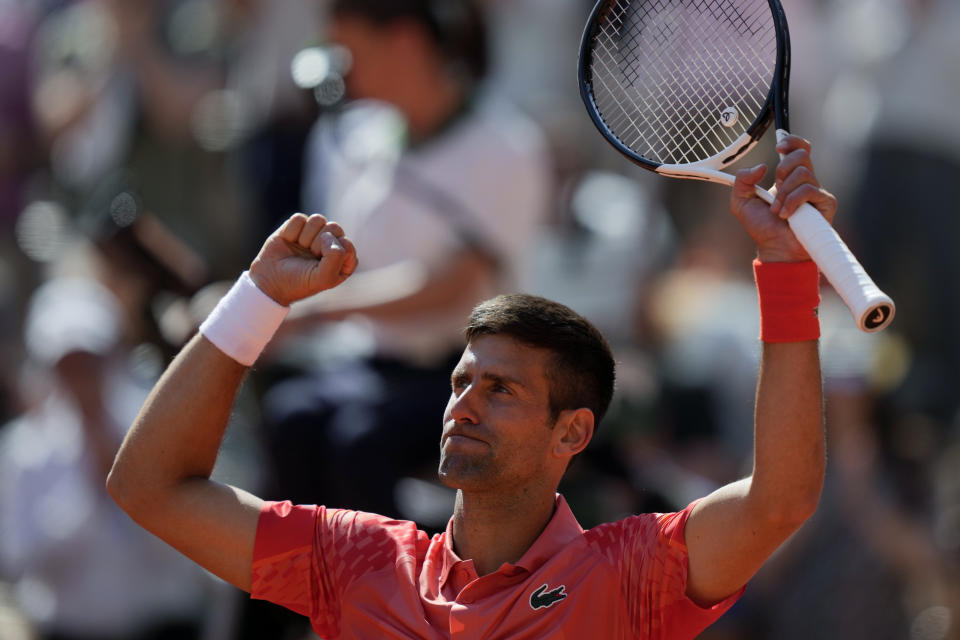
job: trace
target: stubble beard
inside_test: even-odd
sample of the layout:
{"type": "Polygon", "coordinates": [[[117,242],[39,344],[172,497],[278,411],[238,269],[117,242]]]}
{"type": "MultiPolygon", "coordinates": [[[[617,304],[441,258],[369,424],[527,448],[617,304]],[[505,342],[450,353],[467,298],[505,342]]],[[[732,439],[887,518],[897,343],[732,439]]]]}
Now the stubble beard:
{"type": "Polygon", "coordinates": [[[438,471],[438,477],[443,484],[453,489],[464,489],[477,488],[490,485],[496,478],[495,466],[491,455],[446,454],[442,451],[438,471]]]}

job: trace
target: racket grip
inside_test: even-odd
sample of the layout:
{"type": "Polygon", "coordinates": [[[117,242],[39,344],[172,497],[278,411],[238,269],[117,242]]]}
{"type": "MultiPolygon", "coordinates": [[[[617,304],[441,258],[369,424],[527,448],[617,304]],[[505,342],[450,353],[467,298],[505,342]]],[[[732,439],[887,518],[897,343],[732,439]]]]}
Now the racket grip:
{"type": "Polygon", "coordinates": [[[834,229],[816,208],[804,203],[788,220],[792,231],[850,310],[859,328],[866,332],[880,331],[890,324],[895,314],[895,306],[893,300],[879,289],[834,229]]]}

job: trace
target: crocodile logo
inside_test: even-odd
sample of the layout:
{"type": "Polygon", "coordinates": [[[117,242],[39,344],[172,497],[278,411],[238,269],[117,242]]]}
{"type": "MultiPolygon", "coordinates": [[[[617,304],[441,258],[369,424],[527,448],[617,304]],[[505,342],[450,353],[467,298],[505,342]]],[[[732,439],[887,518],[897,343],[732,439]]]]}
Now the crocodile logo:
{"type": "Polygon", "coordinates": [[[544,608],[548,608],[567,597],[565,590],[565,584],[548,591],[548,585],[545,583],[536,589],[531,595],[529,600],[531,608],[535,610],[544,608]]]}

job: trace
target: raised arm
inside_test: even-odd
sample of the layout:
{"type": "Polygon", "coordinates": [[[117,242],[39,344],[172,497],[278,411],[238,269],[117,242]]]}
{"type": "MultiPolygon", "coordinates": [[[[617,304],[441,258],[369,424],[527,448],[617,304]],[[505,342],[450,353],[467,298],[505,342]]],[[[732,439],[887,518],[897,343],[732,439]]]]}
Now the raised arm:
{"type": "MultiPolygon", "coordinates": [[[[197,334],[179,354],[155,386],[123,442],[107,481],[108,492],[139,524],[221,578],[245,590],[249,590],[255,536],[261,500],[242,490],[209,480],[237,392],[248,368],[227,354],[203,335],[197,334]]],[[[281,306],[341,284],[357,266],[355,250],[339,226],[321,217],[296,214],[269,237],[249,270],[249,276],[259,290],[281,306]]],[[[254,333],[259,327],[245,327],[254,333]]]]}
{"type": "MultiPolygon", "coordinates": [[[[689,569],[687,595],[703,606],[718,602],[742,588],[772,553],[816,511],[825,473],[825,454],[821,375],[817,342],[818,328],[810,304],[809,318],[776,327],[780,335],[769,329],[773,319],[767,318],[755,406],[754,467],[750,477],[723,487],[695,505],[685,529],[689,569]]],[[[786,154],[776,170],[778,197],[770,208],[754,195],[754,186],[764,175],[763,167],[740,171],[731,200],[731,210],[758,244],[759,278],[771,278],[776,286],[774,293],[792,298],[812,289],[816,299],[816,269],[789,229],[786,220],[802,202],[809,202],[831,220],[836,210],[835,198],[820,187],[811,164],[809,143],[792,135],[777,148],[786,154]]]]}

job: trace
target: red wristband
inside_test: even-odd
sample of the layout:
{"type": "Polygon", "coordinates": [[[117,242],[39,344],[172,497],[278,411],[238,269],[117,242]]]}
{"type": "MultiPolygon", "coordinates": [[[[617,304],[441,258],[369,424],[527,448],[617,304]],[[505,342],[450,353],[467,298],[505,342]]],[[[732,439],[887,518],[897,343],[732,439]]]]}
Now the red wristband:
{"type": "Polygon", "coordinates": [[[756,259],[753,264],[758,293],[761,321],[760,339],[766,342],[794,342],[816,340],[821,336],[817,309],[820,301],[819,290],[819,269],[813,261],[764,263],[756,259]]]}

